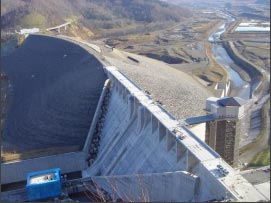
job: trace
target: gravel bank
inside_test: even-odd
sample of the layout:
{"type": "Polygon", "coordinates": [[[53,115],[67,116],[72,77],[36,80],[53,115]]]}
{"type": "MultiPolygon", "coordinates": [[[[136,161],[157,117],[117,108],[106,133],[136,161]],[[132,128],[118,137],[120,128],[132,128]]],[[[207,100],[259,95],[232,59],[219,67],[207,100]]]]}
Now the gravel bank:
{"type": "Polygon", "coordinates": [[[190,76],[178,70],[177,70],[162,62],[142,56],[120,51],[115,49],[113,52],[105,53],[106,60],[112,65],[117,67],[131,79],[137,83],[143,90],[150,92],[154,100],[159,100],[164,105],[166,109],[174,115],[176,119],[201,115],[205,114],[204,107],[205,109],[205,102],[208,97],[213,95],[205,89],[205,88],[190,76]],[[139,61],[139,64],[127,58],[129,56],[139,61]]]}

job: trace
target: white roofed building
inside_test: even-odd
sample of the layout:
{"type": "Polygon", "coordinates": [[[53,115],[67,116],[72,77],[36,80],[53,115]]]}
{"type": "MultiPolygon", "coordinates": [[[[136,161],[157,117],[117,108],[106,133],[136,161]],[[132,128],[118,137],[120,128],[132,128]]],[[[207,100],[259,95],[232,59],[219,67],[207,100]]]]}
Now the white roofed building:
{"type": "Polygon", "coordinates": [[[40,29],[38,28],[33,28],[29,29],[21,29],[20,32],[15,32],[22,35],[25,34],[31,34],[40,32],[40,29]]]}

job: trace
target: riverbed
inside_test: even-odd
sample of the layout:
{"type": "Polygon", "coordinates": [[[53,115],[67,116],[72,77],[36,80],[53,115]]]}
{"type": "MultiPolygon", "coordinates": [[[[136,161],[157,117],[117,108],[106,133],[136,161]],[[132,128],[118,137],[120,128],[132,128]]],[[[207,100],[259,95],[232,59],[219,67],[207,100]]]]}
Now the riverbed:
{"type": "Polygon", "coordinates": [[[230,23],[235,21],[235,19],[229,16],[225,16],[227,20],[224,24],[219,27],[215,32],[210,35],[208,40],[212,43],[212,53],[217,61],[219,62],[228,73],[229,75],[229,79],[231,82],[231,87],[230,96],[237,96],[247,100],[248,99],[250,99],[252,93],[256,87],[259,82],[259,81],[248,82],[241,77],[240,72],[236,71],[236,67],[238,67],[238,69],[242,69],[242,67],[238,66],[231,58],[223,46],[220,39],[221,35],[225,32],[226,28],[230,23]]]}

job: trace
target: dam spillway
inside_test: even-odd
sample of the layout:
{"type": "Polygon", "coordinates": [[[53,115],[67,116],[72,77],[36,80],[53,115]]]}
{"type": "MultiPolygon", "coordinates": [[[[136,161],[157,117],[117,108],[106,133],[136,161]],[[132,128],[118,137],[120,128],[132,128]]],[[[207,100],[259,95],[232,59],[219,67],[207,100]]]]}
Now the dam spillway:
{"type": "Polygon", "coordinates": [[[3,133],[4,146],[7,145],[20,151],[53,147],[73,146],[74,145],[82,147],[86,138],[88,130],[97,106],[98,102],[106,77],[101,64],[98,60],[76,44],[63,40],[45,36],[30,35],[21,46],[15,52],[8,56],[2,57],[2,66],[4,71],[10,77],[12,88],[12,99],[9,110],[3,133]]]}

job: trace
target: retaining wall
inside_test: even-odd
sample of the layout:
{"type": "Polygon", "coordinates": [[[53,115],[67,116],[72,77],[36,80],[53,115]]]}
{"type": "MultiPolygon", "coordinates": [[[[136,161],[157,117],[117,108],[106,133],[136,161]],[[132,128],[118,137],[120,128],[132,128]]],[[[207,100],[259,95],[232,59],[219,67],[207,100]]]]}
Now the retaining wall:
{"type": "Polygon", "coordinates": [[[168,202],[189,202],[194,200],[195,193],[197,193],[199,181],[199,177],[188,174],[187,172],[178,171],[171,173],[161,173],[147,174],[126,176],[96,177],[92,178],[98,186],[106,190],[111,196],[113,200],[120,198],[126,202],[130,201],[141,202],[159,202],[163,201],[168,202]]]}
{"type": "Polygon", "coordinates": [[[223,46],[226,50],[231,58],[235,61],[237,65],[239,65],[243,70],[247,72],[251,79],[252,87],[256,85],[257,85],[254,90],[253,88],[251,91],[251,97],[253,93],[252,91],[254,91],[259,88],[260,84],[261,79],[262,81],[263,75],[260,67],[258,67],[247,60],[239,54],[235,48],[233,44],[233,42],[223,42],[223,46]]]}
{"type": "Polygon", "coordinates": [[[84,153],[82,152],[71,152],[73,153],[68,153],[56,155],[37,158],[8,163],[5,163],[1,164],[1,184],[5,184],[9,183],[22,181],[26,180],[27,174],[30,172],[32,172],[44,170],[55,168],[61,168],[61,173],[68,173],[77,171],[81,171],[85,168],[85,164],[84,153]]]}
{"type": "Polygon", "coordinates": [[[22,181],[26,180],[27,173],[36,171],[49,169],[56,168],[60,168],[62,173],[68,173],[77,171],[81,171],[86,168],[86,159],[88,155],[90,144],[94,130],[101,112],[101,106],[103,102],[106,91],[109,87],[110,83],[109,80],[106,80],[96,109],[88,135],[86,139],[84,147],[82,151],[61,154],[30,159],[7,163],[1,163],[1,183],[4,184],[22,181]]]}

